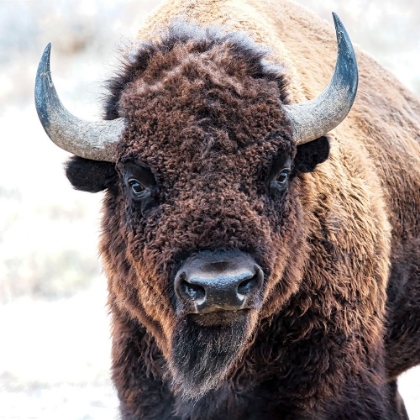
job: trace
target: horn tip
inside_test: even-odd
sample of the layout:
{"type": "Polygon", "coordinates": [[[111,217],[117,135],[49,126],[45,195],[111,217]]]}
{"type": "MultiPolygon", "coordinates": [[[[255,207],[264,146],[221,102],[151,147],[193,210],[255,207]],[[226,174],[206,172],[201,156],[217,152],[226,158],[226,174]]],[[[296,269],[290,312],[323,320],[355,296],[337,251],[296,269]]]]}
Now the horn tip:
{"type": "Polygon", "coordinates": [[[346,67],[351,74],[352,72],[350,79],[354,80],[353,81],[352,91],[357,92],[358,78],[358,68],[354,48],[351,41],[346,29],[342,22],[336,13],[332,12],[335,27],[336,31],[337,40],[340,50],[342,46],[346,51],[346,56],[348,60],[352,65],[346,67]]]}
{"type": "Polygon", "coordinates": [[[49,62],[51,51],[51,43],[48,43],[43,52],[42,56],[41,61],[47,61],[49,62]]]}
{"type": "Polygon", "coordinates": [[[336,13],[334,12],[332,12],[333,19],[336,27],[339,26],[343,26],[343,25],[340,19],[336,13]]]}
{"type": "Polygon", "coordinates": [[[44,50],[39,63],[36,76],[35,85],[35,104],[38,115],[46,132],[49,126],[49,121],[47,109],[47,104],[45,100],[46,91],[48,91],[47,86],[49,83],[50,65],[50,61],[51,43],[48,43],[44,50]]]}
{"type": "Polygon", "coordinates": [[[332,12],[334,23],[335,28],[337,36],[337,39],[340,40],[344,36],[342,35],[346,36],[346,30],[341,20],[335,12],[332,12]]]}
{"type": "Polygon", "coordinates": [[[37,77],[41,75],[41,73],[48,72],[49,72],[50,68],[50,59],[51,47],[51,43],[48,43],[48,44],[45,48],[41,57],[38,68],[38,72],[37,77]]]}

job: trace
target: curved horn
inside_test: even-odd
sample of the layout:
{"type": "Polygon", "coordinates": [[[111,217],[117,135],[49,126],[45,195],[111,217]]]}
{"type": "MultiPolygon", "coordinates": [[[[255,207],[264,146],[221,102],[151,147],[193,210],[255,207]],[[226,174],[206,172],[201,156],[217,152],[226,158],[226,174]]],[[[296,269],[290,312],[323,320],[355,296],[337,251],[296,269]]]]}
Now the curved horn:
{"type": "Polygon", "coordinates": [[[116,162],[116,146],[121,136],[124,129],[124,119],[120,118],[109,121],[105,121],[91,122],[82,120],[72,115],[62,104],[58,96],[51,77],[50,66],[50,56],[51,44],[48,44],[44,51],[38,67],[35,86],[35,103],[39,118],[47,134],[53,142],[61,148],[75,155],[88,159],[103,161],[116,162]]]}
{"type": "Polygon", "coordinates": [[[349,112],[355,99],[358,83],[358,70],[357,63],[353,47],[349,37],[341,21],[335,13],[333,13],[338,45],[338,49],[337,60],[333,76],[327,88],[317,97],[312,100],[302,103],[283,106],[292,124],[294,138],[297,144],[304,144],[316,139],[324,135],[342,122],[349,112]]]}

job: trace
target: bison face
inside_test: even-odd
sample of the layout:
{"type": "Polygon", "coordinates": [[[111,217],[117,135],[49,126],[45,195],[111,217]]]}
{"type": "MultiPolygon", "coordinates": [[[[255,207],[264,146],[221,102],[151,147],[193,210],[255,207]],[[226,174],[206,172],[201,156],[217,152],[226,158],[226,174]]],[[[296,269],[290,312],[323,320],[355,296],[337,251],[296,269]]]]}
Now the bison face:
{"type": "Polygon", "coordinates": [[[291,137],[291,129],[281,106],[286,101],[284,76],[262,64],[262,53],[257,47],[219,37],[217,42],[192,41],[173,42],[167,49],[148,45],[112,86],[114,95],[108,107],[108,117],[125,117],[126,128],[119,144],[116,172],[111,164],[74,159],[68,168],[68,175],[75,186],[92,192],[107,186],[101,248],[109,278],[110,301],[113,312],[139,320],[155,338],[168,363],[173,380],[186,396],[197,397],[217,386],[231,372],[252,341],[259,321],[276,313],[299,287],[306,251],[306,222],[303,207],[308,188],[299,173],[309,171],[328,156],[328,141],[324,138],[296,148],[291,137]]]}

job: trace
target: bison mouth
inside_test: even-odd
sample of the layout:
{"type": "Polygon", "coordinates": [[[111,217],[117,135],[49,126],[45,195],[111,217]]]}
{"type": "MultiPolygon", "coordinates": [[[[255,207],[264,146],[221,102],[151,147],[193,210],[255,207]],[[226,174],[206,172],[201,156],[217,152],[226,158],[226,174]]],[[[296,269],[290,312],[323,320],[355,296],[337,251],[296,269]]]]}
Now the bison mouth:
{"type": "Polygon", "coordinates": [[[198,399],[209,391],[218,388],[233,366],[235,361],[243,354],[252,331],[253,310],[241,310],[237,311],[222,311],[206,315],[189,315],[181,319],[175,329],[172,341],[172,355],[170,363],[174,382],[183,396],[188,399],[198,399]]]}

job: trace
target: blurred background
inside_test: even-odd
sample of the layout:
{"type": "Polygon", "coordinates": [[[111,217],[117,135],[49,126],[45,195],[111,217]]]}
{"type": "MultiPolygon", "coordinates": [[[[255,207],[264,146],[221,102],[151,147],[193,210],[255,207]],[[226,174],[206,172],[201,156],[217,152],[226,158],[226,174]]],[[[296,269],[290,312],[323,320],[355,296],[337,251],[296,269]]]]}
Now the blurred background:
{"type": "MultiPolygon", "coordinates": [[[[56,86],[63,102],[71,112],[86,119],[100,119],[102,98],[105,93],[103,82],[113,75],[120,45],[130,39],[152,8],[159,4],[160,0],[48,0],[0,0],[0,125],[1,129],[0,182],[0,419],[58,419],[65,420],[116,419],[118,403],[109,375],[110,357],[109,322],[106,306],[106,280],[102,274],[97,251],[101,196],[73,191],[65,177],[62,164],[68,156],[48,140],[38,120],[33,101],[33,85],[38,61],[46,44],[52,42],[52,69],[56,86]]],[[[298,0],[331,22],[331,11],[338,12],[353,40],[391,71],[409,88],[420,94],[420,4],[411,0],[378,0],[345,2],[338,0],[298,0]]],[[[400,380],[400,388],[412,419],[420,419],[420,367],[405,374],[400,380]]]]}

